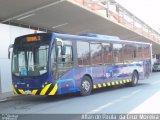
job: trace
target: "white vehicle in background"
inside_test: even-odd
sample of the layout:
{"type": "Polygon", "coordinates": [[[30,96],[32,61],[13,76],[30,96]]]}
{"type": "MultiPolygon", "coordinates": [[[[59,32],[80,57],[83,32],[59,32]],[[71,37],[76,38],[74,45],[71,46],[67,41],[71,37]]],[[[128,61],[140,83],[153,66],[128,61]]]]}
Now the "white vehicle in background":
{"type": "Polygon", "coordinates": [[[155,62],[153,65],[153,71],[160,71],[160,62],[155,62]]]}
{"type": "Polygon", "coordinates": [[[157,60],[153,63],[152,69],[153,73],[155,71],[160,71],[160,59],[155,59],[157,60]]]}
{"type": "Polygon", "coordinates": [[[160,71],[160,54],[155,54],[157,55],[153,55],[152,62],[152,69],[153,73],[155,71],[160,71]]]}

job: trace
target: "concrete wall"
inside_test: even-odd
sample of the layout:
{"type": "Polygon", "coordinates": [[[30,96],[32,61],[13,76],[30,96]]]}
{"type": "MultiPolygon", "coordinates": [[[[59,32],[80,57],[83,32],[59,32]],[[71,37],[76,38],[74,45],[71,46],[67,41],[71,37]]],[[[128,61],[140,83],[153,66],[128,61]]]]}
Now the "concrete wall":
{"type": "Polygon", "coordinates": [[[9,45],[14,43],[14,39],[18,36],[21,36],[22,35],[34,33],[34,30],[13,26],[2,24],[0,24],[0,93],[3,93],[12,91],[12,86],[11,73],[11,69],[10,65],[11,61],[8,58],[8,47],[9,45]]]}
{"type": "Polygon", "coordinates": [[[2,93],[6,92],[10,92],[12,89],[11,78],[11,74],[10,70],[11,72],[10,68],[11,64],[10,66],[10,60],[6,59],[0,59],[0,64],[1,74],[0,72],[1,76],[1,91],[2,93]]]}

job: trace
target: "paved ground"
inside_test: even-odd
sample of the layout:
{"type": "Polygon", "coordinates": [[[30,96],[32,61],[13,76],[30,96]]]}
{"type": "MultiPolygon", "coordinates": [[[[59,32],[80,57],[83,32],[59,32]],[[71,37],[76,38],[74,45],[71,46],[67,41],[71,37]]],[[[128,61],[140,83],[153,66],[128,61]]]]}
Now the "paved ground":
{"type": "Polygon", "coordinates": [[[123,114],[130,113],[159,113],[160,115],[160,109],[158,101],[160,98],[160,72],[154,72],[150,77],[150,78],[145,80],[139,81],[139,85],[135,87],[127,87],[121,86],[114,88],[106,88],[93,91],[93,92],[90,96],[82,97],[79,96],[75,94],[71,94],[60,96],[52,96],[48,97],[40,96],[20,96],[11,98],[5,101],[0,102],[0,113],[3,114],[35,114],[67,114],[94,113],[108,113],[106,114],[113,113],[123,114]],[[157,108],[154,107],[156,106],[157,108]]]}

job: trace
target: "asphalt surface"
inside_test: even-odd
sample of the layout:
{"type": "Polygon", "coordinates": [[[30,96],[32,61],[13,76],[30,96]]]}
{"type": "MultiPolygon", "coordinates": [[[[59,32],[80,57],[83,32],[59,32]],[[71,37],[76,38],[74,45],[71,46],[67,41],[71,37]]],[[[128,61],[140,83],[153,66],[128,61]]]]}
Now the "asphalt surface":
{"type": "MultiPolygon", "coordinates": [[[[83,97],[78,95],[79,94],[69,94],[58,96],[19,96],[11,98],[5,101],[0,102],[0,114],[87,114],[85,113],[93,114],[97,113],[110,114],[127,114],[131,112],[134,109],[142,104],[151,97],[155,94],[160,91],[160,72],[155,72],[154,74],[153,72],[149,78],[150,79],[140,80],[138,85],[135,87],[131,87],[119,86],[113,87],[94,90],[91,95],[83,97]]],[[[155,111],[160,114],[160,108],[159,111],[155,111]]]]}

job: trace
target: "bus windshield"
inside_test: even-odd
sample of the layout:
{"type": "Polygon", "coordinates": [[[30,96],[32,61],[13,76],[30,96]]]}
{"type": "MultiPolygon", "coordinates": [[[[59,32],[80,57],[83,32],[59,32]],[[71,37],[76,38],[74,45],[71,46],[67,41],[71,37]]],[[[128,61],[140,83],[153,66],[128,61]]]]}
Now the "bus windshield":
{"type": "Polygon", "coordinates": [[[35,44],[28,44],[21,46],[20,45],[14,46],[12,61],[12,74],[13,74],[17,76],[37,76],[42,75],[46,73],[47,73],[48,54],[49,50],[49,43],[47,44],[41,43],[37,44],[37,43],[35,44]]]}

